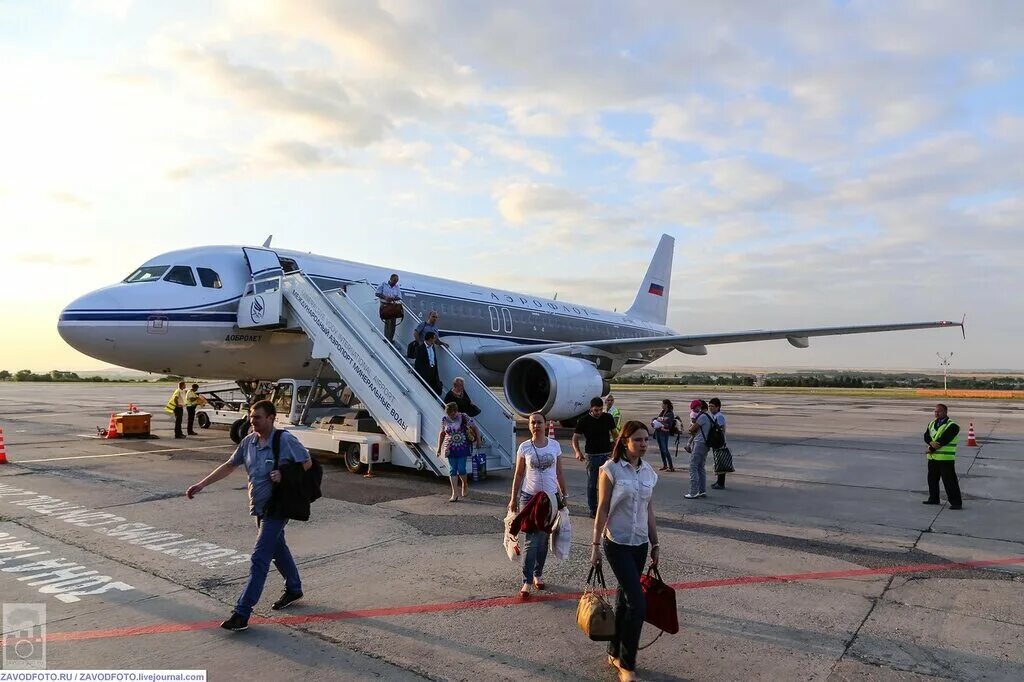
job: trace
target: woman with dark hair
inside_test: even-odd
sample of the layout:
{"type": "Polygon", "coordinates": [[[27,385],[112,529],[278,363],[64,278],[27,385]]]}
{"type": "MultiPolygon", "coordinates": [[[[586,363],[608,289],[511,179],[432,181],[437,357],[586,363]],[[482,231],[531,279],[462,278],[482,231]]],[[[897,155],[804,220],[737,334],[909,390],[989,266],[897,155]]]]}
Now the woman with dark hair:
{"type": "Polygon", "coordinates": [[[655,430],[655,437],[657,441],[660,452],[663,465],[660,470],[673,472],[675,471],[669,449],[669,443],[670,437],[675,426],[675,416],[671,400],[665,399],[662,402],[662,410],[652,423],[655,430]]]}
{"type": "MultiPolygon", "coordinates": [[[[562,470],[561,448],[558,442],[546,436],[546,416],[537,412],[529,416],[530,439],[520,444],[517,453],[510,501],[507,508],[511,511],[517,513],[526,506],[537,493],[545,493],[558,499],[559,494],[564,501],[567,490],[562,470]]],[[[549,547],[549,534],[541,530],[526,533],[526,546],[523,561],[523,581],[519,596],[524,599],[529,597],[531,589],[543,590],[545,586],[542,575],[549,547]]]]}
{"type": "Polygon", "coordinates": [[[649,428],[640,421],[627,421],[612,449],[611,459],[602,466],[599,480],[598,509],[594,524],[591,563],[596,566],[601,564],[601,543],[618,584],[615,616],[616,632],[608,647],[608,662],[618,669],[619,680],[623,682],[635,680],[636,657],[645,614],[645,599],[640,580],[649,551],[653,567],[659,562],[659,549],[653,495],[658,476],[651,466],[642,460],[649,442],[649,428]]]}

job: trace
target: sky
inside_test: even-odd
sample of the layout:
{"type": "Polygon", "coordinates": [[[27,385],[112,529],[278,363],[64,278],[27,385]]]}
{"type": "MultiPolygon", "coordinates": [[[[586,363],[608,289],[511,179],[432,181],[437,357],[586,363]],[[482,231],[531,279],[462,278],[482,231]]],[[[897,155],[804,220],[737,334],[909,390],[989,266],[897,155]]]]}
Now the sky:
{"type": "Polygon", "coordinates": [[[1013,1],[631,2],[225,1],[42,0],[0,3],[0,256],[8,283],[1,300],[0,370],[96,369],[106,365],[68,348],[55,331],[59,311],[77,296],[121,279],[159,252],[205,244],[259,245],[272,233],[274,245],[621,310],[630,304],[661,233],[677,238],[669,325],[681,333],[968,318],[966,340],[954,329],[811,340],[811,349],[797,350],[783,341],[713,347],[703,359],[671,353],[661,365],[789,367],[938,368],[936,353],[953,353],[953,369],[1022,369],[1024,222],[1024,3],[1013,1]]]}

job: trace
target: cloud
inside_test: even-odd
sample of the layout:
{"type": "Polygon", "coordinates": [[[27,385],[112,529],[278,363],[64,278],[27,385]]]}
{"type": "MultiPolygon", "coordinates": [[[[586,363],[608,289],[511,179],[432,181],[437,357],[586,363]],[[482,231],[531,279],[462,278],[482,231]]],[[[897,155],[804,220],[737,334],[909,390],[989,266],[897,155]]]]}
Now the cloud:
{"type": "Polygon", "coordinates": [[[71,192],[63,191],[55,191],[50,194],[51,200],[81,209],[87,209],[92,208],[93,204],[92,202],[82,197],[71,192]]]}
{"type": "Polygon", "coordinates": [[[502,216],[511,223],[519,225],[535,220],[555,220],[577,216],[589,209],[592,205],[587,200],[566,189],[552,185],[545,185],[533,183],[514,183],[499,189],[496,194],[497,204],[502,216]]]}
{"type": "Polygon", "coordinates": [[[44,252],[30,252],[18,254],[14,258],[15,261],[28,264],[67,267],[76,267],[94,264],[94,258],[86,256],[66,256],[54,253],[44,252]]]}

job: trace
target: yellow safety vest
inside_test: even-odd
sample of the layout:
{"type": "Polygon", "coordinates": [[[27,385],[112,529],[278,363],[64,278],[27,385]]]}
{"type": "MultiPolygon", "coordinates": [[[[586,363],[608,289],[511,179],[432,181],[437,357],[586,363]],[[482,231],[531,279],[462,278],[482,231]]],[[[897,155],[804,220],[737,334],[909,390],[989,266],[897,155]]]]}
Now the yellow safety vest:
{"type": "MultiPolygon", "coordinates": [[[[944,461],[951,461],[955,460],[957,446],[959,433],[947,443],[933,453],[928,453],[927,458],[931,460],[944,461]]],[[[929,423],[928,430],[931,441],[937,441],[948,428],[955,423],[951,420],[947,420],[944,424],[936,428],[935,424],[937,420],[933,420],[929,423]]]]}
{"type": "Polygon", "coordinates": [[[186,394],[186,406],[197,406],[203,402],[203,400],[199,394],[192,390],[190,388],[186,394]]]}
{"type": "Polygon", "coordinates": [[[177,402],[179,398],[181,393],[181,389],[176,388],[168,402],[165,406],[164,411],[170,414],[173,414],[175,409],[178,405],[177,402]]]}
{"type": "Polygon", "coordinates": [[[613,418],[615,423],[616,429],[619,429],[621,426],[621,412],[618,408],[613,406],[608,412],[613,418]]]}

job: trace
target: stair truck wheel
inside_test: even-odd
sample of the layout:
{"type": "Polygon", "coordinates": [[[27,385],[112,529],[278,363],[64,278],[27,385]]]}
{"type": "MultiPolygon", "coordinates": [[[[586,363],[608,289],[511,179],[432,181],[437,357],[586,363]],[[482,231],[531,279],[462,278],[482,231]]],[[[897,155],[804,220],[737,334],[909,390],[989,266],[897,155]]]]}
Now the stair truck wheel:
{"type": "Polygon", "coordinates": [[[201,428],[205,429],[209,428],[210,424],[211,424],[209,416],[204,412],[200,412],[197,416],[197,420],[198,424],[201,428]]]}
{"type": "Polygon", "coordinates": [[[232,441],[237,444],[247,435],[250,426],[248,418],[240,418],[233,423],[230,430],[230,436],[232,441]]]}
{"type": "Polygon", "coordinates": [[[340,444],[342,456],[343,455],[346,468],[352,473],[363,473],[365,466],[360,460],[360,446],[356,443],[340,444]]]}

